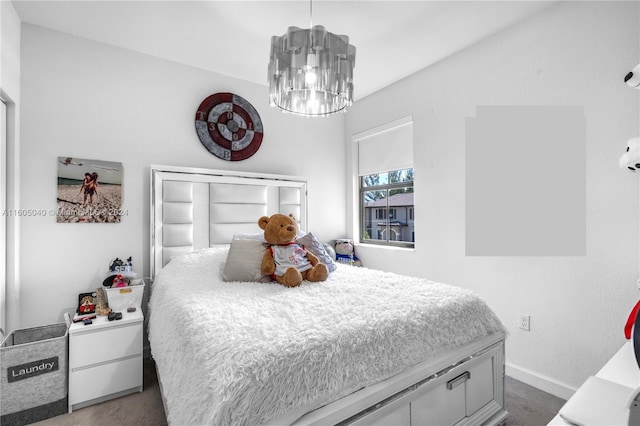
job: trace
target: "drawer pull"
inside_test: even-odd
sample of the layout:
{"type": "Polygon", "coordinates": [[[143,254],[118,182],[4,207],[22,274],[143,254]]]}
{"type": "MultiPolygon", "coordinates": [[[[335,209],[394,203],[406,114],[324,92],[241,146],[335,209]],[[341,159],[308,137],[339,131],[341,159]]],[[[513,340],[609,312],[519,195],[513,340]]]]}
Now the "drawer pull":
{"type": "Polygon", "coordinates": [[[447,382],[447,390],[451,390],[455,387],[465,382],[470,379],[470,372],[467,371],[452,379],[447,382]]]}

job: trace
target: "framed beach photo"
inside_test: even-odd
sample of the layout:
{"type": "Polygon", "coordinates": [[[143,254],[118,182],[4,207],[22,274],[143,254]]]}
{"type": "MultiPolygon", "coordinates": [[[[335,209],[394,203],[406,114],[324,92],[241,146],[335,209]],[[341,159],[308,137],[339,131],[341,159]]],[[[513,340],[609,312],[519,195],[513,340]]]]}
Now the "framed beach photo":
{"type": "Polygon", "coordinates": [[[69,157],[58,157],[57,215],[57,223],[119,223],[126,212],[122,209],[122,192],[123,170],[122,163],[69,157]]]}

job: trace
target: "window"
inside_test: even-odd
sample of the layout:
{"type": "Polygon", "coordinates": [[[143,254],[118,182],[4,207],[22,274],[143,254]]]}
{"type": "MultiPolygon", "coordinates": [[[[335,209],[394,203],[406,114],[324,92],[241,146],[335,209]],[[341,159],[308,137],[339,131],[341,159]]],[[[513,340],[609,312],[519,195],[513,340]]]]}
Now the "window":
{"type": "Polygon", "coordinates": [[[413,134],[411,116],[354,136],[358,151],[359,220],[360,238],[358,242],[383,245],[413,247],[415,242],[414,219],[414,181],[413,158],[413,134]]]}
{"type": "Polygon", "coordinates": [[[362,231],[360,241],[369,243],[412,246],[414,241],[413,198],[413,168],[360,176],[361,224],[362,231]]]}

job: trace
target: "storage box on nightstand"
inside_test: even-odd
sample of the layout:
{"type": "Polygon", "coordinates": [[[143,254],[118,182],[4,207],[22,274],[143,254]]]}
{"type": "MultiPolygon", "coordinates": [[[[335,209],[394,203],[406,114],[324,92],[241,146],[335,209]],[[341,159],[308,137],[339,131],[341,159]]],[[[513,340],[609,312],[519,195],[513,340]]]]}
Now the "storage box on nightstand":
{"type": "Polygon", "coordinates": [[[134,282],[129,286],[117,288],[106,288],[104,289],[109,307],[115,311],[122,311],[131,306],[139,308],[141,307],[145,285],[143,280],[136,280],[134,285],[134,282]]]}
{"type": "Polygon", "coordinates": [[[109,321],[106,316],[99,316],[93,320],[93,324],[85,325],[81,322],[72,324],[69,329],[69,392],[68,399],[69,411],[128,394],[143,391],[142,351],[143,333],[143,315],[141,309],[131,313],[122,311],[123,319],[109,321]]]}

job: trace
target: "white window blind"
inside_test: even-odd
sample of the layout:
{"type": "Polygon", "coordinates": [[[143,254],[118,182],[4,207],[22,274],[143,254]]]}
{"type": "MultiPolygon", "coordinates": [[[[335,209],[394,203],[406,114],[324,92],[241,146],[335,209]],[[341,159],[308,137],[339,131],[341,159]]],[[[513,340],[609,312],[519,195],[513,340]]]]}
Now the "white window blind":
{"type": "Polygon", "coordinates": [[[413,168],[413,134],[412,117],[408,116],[363,132],[354,135],[353,139],[358,145],[358,172],[360,176],[410,168],[413,168]]]}

